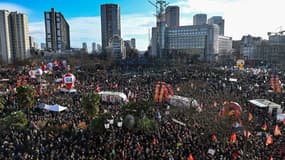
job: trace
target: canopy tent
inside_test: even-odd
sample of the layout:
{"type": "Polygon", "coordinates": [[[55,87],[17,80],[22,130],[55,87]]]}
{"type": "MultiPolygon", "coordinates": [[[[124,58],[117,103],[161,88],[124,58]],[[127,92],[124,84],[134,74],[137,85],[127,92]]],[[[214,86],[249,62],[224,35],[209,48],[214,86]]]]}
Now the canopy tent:
{"type": "Polygon", "coordinates": [[[11,80],[9,79],[0,79],[0,82],[9,82],[11,80]]]}
{"type": "Polygon", "coordinates": [[[48,107],[50,105],[48,105],[44,103],[41,103],[35,106],[37,108],[44,109],[48,107]]]}
{"type": "Polygon", "coordinates": [[[178,107],[187,108],[196,107],[194,108],[198,107],[198,103],[195,99],[187,97],[183,97],[175,95],[171,96],[170,97],[170,105],[178,107]]]}
{"type": "Polygon", "coordinates": [[[54,81],[57,83],[62,83],[62,78],[59,78],[54,81]]]}
{"type": "Polygon", "coordinates": [[[60,91],[66,93],[77,93],[77,91],[78,90],[74,89],[60,88],[60,91]]]}
{"type": "Polygon", "coordinates": [[[53,105],[48,105],[43,108],[47,110],[49,111],[60,112],[61,112],[68,109],[66,108],[68,107],[64,107],[57,104],[53,105]]]}
{"type": "Polygon", "coordinates": [[[238,79],[234,78],[229,78],[229,81],[232,82],[238,82],[238,79]]]}
{"type": "Polygon", "coordinates": [[[277,117],[278,122],[279,121],[283,121],[285,118],[285,114],[278,114],[277,117]]]}
{"type": "Polygon", "coordinates": [[[250,103],[260,108],[265,108],[280,109],[281,107],[281,105],[275,103],[265,99],[256,99],[252,100],[249,100],[250,103]]]}
{"type": "Polygon", "coordinates": [[[100,96],[102,100],[102,101],[107,102],[115,103],[116,102],[128,102],[128,98],[127,98],[126,94],[125,94],[121,92],[116,92],[106,91],[102,91],[98,93],[100,96]]]}

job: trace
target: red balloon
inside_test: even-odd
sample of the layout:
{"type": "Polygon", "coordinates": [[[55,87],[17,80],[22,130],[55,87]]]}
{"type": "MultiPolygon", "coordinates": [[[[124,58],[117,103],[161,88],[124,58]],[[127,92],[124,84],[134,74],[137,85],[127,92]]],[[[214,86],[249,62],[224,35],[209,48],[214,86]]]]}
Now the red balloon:
{"type": "Polygon", "coordinates": [[[225,104],[222,110],[223,110],[223,114],[221,115],[232,115],[236,117],[239,117],[242,111],[242,109],[240,105],[238,103],[234,102],[229,102],[225,104]]]}
{"type": "Polygon", "coordinates": [[[76,80],[74,75],[70,73],[68,73],[64,75],[63,78],[63,83],[65,84],[66,88],[71,89],[74,87],[75,80],[76,80]]]}

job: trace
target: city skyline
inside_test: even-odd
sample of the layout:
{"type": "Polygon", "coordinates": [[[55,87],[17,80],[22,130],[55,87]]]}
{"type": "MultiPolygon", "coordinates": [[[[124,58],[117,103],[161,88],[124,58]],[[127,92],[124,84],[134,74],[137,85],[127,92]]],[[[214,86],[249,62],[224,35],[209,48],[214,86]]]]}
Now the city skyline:
{"type": "MultiPolygon", "coordinates": [[[[71,47],[81,48],[82,42],[87,42],[91,48],[91,42],[101,43],[100,10],[100,5],[106,3],[112,3],[119,4],[121,9],[121,18],[122,38],[127,39],[136,38],[137,42],[137,48],[140,50],[145,50],[149,43],[149,29],[155,26],[156,20],[153,15],[155,12],[155,8],[146,1],[106,1],[100,0],[95,2],[90,0],[75,4],[71,2],[70,5],[66,6],[67,1],[65,0],[58,2],[54,0],[49,1],[49,3],[43,2],[35,2],[30,0],[24,1],[10,0],[8,1],[0,1],[0,9],[22,12],[28,15],[30,34],[38,44],[45,42],[44,19],[44,11],[53,7],[64,15],[70,26],[71,47]]],[[[274,5],[274,9],[267,8],[273,4],[282,4],[282,0],[275,0],[275,2],[254,0],[249,1],[245,0],[170,0],[170,5],[178,5],[180,8],[180,25],[192,25],[193,14],[204,13],[208,15],[208,18],[212,16],[222,16],[225,20],[225,35],[231,36],[234,40],[239,39],[244,35],[250,34],[254,36],[260,36],[265,39],[267,39],[267,32],[271,32],[278,31],[278,26],[285,26],[285,22],[280,21],[282,18],[282,5],[274,5]]]]}

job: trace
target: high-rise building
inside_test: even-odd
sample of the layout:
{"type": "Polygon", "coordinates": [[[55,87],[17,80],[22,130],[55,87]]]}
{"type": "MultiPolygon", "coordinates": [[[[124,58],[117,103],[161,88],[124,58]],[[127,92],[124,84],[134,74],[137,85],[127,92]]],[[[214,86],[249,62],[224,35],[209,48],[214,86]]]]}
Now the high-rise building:
{"type": "Polygon", "coordinates": [[[53,9],[52,7],[50,12],[45,12],[44,14],[45,18],[45,22],[46,42],[46,48],[47,50],[58,51],[65,50],[70,48],[70,36],[69,25],[62,14],[59,12],[55,12],[54,7],[53,9]]]}
{"type": "Polygon", "coordinates": [[[224,33],[224,26],[225,22],[223,18],[220,16],[214,16],[209,19],[208,20],[208,24],[215,24],[219,26],[219,35],[222,35],[223,37],[224,33]]]}
{"type": "Polygon", "coordinates": [[[1,58],[4,62],[9,63],[14,62],[17,60],[22,60],[30,57],[30,46],[28,32],[28,20],[26,15],[21,13],[14,12],[10,12],[5,10],[1,10],[0,13],[0,36],[1,34],[0,43],[0,48],[1,58]]]}
{"type": "Polygon", "coordinates": [[[102,43],[102,49],[104,50],[110,44],[110,40],[112,39],[114,35],[121,36],[121,31],[120,14],[120,10],[119,5],[115,4],[103,4],[105,5],[101,5],[101,25],[102,43]]]}
{"type": "Polygon", "coordinates": [[[179,27],[179,25],[180,19],[179,21],[180,14],[179,7],[177,6],[168,6],[166,9],[166,21],[167,27],[179,27]]]}
{"type": "Polygon", "coordinates": [[[97,44],[97,49],[98,53],[101,53],[102,51],[102,46],[99,44],[97,44]]]}
{"type": "Polygon", "coordinates": [[[197,14],[193,16],[193,25],[202,25],[207,24],[207,14],[197,14]]]}
{"type": "Polygon", "coordinates": [[[9,22],[9,11],[5,10],[0,10],[0,57],[1,55],[0,59],[4,62],[7,63],[11,63],[12,61],[12,54],[10,41],[9,22]]]}
{"type": "Polygon", "coordinates": [[[87,43],[85,42],[83,42],[82,45],[82,50],[86,52],[88,51],[87,47],[87,43]]]}
{"type": "Polygon", "coordinates": [[[124,59],[126,58],[126,47],[125,47],[123,39],[118,35],[114,35],[112,39],[110,41],[110,45],[107,47],[106,48],[110,54],[109,58],[113,58],[117,60],[124,59]]]}
{"type": "Polygon", "coordinates": [[[39,44],[41,45],[41,50],[46,50],[46,44],[44,43],[39,44]]]}
{"type": "Polygon", "coordinates": [[[136,47],[136,40],[137,39],[133,38],[131,40],[131,46],[134,50],[136,47]]]}
{"type": "Polygon", "coordinates": [[[92,44],[92,53],[95,53],[96,51],[96,43],[94,41],[92,44]]]}
{"type": "Polygon", "coordinates": [[[30,57],[30,46],[29,42],[28,23],[28,19],[26,15],[21,13],[13,12],[11,12],[9,16],[10,18],[11,31],[10,32],[12,35],[12,39],[11,37],[12,43],[13,60],[23,60],[29,57],[30,57]]]}
{"type": "Polygon", "coordinates": [[[30,36],[29,37],[29,41],[30,49],[35,48],[36,48],[36,43],[34,42],[34,38],[30,36]]]}

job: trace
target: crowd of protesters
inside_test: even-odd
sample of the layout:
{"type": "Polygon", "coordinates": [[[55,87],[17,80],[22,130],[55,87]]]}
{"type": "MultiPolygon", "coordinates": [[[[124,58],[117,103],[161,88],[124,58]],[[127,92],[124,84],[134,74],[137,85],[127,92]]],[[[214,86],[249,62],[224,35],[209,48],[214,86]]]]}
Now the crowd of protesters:
{"type": "MultiPolygon", "coordinates": [[[[250,159],[262,160],[267,159],[285,160],[285,124],[277,121],[273,114],[263,113],[255,114],[253,108],[247,101],[253,99],[267,99],[281,105],[284,110],[284,93],[267,92],[271,89],[269,81],[271,72],[242,71],[230,69],[215,68],[210,66],[204,67],[198,65],[179,68],[166,68],[153,70],[149,68],[145,71],[128,73],[120,72],[108,72],[104,70],[97,70],[93,72],[76,69],[54,71],[50,74],[44,74],[41,78],[46,80],[48,84],[47,88],[38,92],[37,101],[49,104],[58,104],[68,107],[68,111],[57,113],[34,109],[30,113],[28,129],[24,130],[18,130],[12,127],[0,132],[0,159],[14,159],[18,160],[25,159],[93,159],[97,160],[104,159],[147,160],[173,160],[210,159],[217,160],[250,159]],[[208,111],[219,115],[225,101],[233,101],[239,103],[243,111],[254,115],[254,120],[249,129],[251,136],[246,136],[238,133],[236,143],[229,143],[232,132],[228,133],[228,137],[217,137],[213,140],[213,133],[209,133],[209,127],[217,127],[208,125],[202,120],[189,117],[189,112],[180,110],[175,111],[175,106],[170,106],[170,113],[166,112],[168,103],[156,104],[150,114],[158,120],[158,130],[151,132],[145,132],[126,129],[122,127],[112,126],[101,134],[96,134],[88,128],[90,118],[83,110],[79,100],[83,93],[100,91],[117,91],[125,93],[132,102],[144,101],[153,101],[155,85],[159,81],[163,81],[173,86],[175,95],[194,98],[198,101],[202,110],[200,114],[208,115],[208,111]],[[76,76],[77,80],[75,84],[76,94],[62,94],[59,89],[63,86],[54,81],[67,72],[71,72],[76,76]],[[282,135],[274,136],[274,129],[278,124],[282,135]],[[269,135],[273,135],[273,143],[265,144],[269,135]],[[188,124],[184,126],[172,121],[173,118],[188,124]],[[83,122],[87,124],[87,129],[83,129],[77,126],[83,122]],[[268,127],[264,130],[260,129],[265,122],[268,127]],[[228,78],[236,78],[238,82],[231,82],[228,78]],[[161,117],[157,118],[157,111],[161,112],[161,117]],[[214,151],[209,154],[209,150],[214,151]]],[[[20,70],[9,68],[2,68],[0,77],[10,79],[6,84],[1,85],[1,90],[8,91],[4,96],[6,100],[5,108],[1,113],[1,118],[15,110],[20,109],[15,98],[15,89],[17,85],[17,78],[23,76],[28,80],[30,67],[25,67],[20,70]]],[[[100,104],[101,112],[109,109],[115,119],[119,118],[121,105],[116,104],[100,104]]],[[[285,82],[284,75],[280,72],[280,81],[285,82]]]]}

